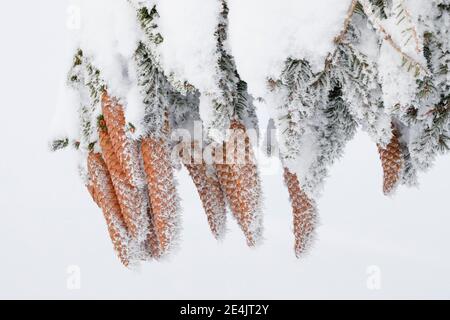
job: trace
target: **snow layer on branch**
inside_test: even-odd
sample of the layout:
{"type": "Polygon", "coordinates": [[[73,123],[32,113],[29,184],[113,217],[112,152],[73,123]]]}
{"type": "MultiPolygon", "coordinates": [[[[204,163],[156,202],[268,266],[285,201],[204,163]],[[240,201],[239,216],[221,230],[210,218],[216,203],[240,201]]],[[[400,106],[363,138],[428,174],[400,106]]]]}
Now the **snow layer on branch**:
{"type": "MultiPolygon", "coordinates": [[[[423,55],[423,40],[417,27],[420,15],[431,10],[431,1],[415,0],[392,0],[392,14],[386,19],[371,18],[375,25],[379,24],[390,35],[394,43],[398,44],[401,48],[402,53],[407,55],[422,66],[426,67],[426,62],[423,55]]],[[[379,73],[380,81],[383,86],[383,98],[384,104],[388,111],[397,105],[402,106],[409,106],[415,98],[416,84],[417,77],[415,68],[409,65],[406,61],[402,61],[402,54],[393,48],[391,44],[385,41],[382,44],[378,59],[379,73]]],[[[380,36],[384,37],[384,33],[380,33],[380,36]]]]}
{"type": "Polygon", "coordinates": [[[289,0],[229,0],[230,14],[230,42],[240,75],[249,85],[249,92],[258,97],[263,97],[266,90],[266,81],[268,77],[277,79],[280,75],[287,57],[297,59],[305,59],[309,61],[315,71],[323,68],[323,64],[327,54],[333,50],[333,40],[339,33],[342,28],[351,0],[317,0],[311,1],[289,0]]]}
{"type": "MultiPolygon", "coordinates": [[[[69,60],[73,64],[73,55],[79,48],[83,50],[83,55],[100,73],[101,80],[105,82],[110,95],[120,100],[124,107],[127,121],[135,125],[137,136],[144,131],[140,126],[144,115],[145,107],[143,102],[144,98],[139,90],[135,62],[135,53],[140,41],[145,37],[137,17],[137,8],[145,4],[150,8],[154,5],[154,1],[128,0],[72,0],[71,3],[80,9],[80,27],[70,33],[70,56],[69,60]]],[[[58,104],[62,114],[71,110],[79,108],[80,104],[70,99],[70,90],[67,86],[61,90],[62,97],[58,104]]],[[[58,137],[65,128],[74,126],[76,124],[67,124],[63,129],[55,128],[53,136],[58,137]]],[[[55,121],[64,125],[59,116],[55,121]]],[[[89,105],[89,102],[84,101],[85,105],[89,105]]]]}
{"type": "Polygon", "coordinates": [[[416,79],[413,72],[408,72],[402,64],[402,59],[398,52],[397,52],[387,43],[383,43],[381,47],[378,63],[379,79],[383,86],[383,101],[387,111],[388,112],[397,106],[409,106],[415,97],[416,89],[416,79]]]}
{"type": "Polygon", "coordinates": [[[219,20],[220,6],[220,1],[206,0],[157,0],[157,9],[161,18],[159,22],[160,31],[163,36],[164,40],[160,47],[161,53],[161,63],[166,73],[179,81],[186,81],[193,85],[202,92],[213,92],[217,90],[215,77],[216,75],[217,57],[216,53],[217,45],[214,35],[219,20]]]}
{"type": "Polygon", "coordinates": [[[121,98],[126,97],[131,83],[134,80],[130,78],[128,71],[128,66],[134,54],[141,35],[140,27],[136,18],[136,11],[127,0],[79,0],[74,2],[80,6],[81,14],[81,26],[75,41],[78,41],[80,46],[83,50],[85,55],[91,58],[92,64],[101,70],[103,78],[108,86],[109,92],[114,96],[121,98]]]}

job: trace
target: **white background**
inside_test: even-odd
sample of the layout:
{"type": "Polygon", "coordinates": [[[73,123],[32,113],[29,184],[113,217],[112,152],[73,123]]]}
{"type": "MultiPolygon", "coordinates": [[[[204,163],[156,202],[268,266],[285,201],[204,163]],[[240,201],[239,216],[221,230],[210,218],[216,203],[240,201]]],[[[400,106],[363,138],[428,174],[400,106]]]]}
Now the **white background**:
{"type": "Polygon", "coordinates": [[[145,264],[137,271],[125,270],[114,256],[101,212],[93,203],[77,175],[74,155],[70,152],[51,154],[47,149],[49,127],[57,99],[58,84],[64,75],[67,1],[57,0],[4,1],[0,11],[0,111],[1,159],[0,164],[0,298],[146,298],[150,299],[203,298],[268,298],[272,299],[331,298],[450,298],[450,211],[448,207],[450,177],[449,156],[440,158],[433,169],[421,178],[421,189],[400,189],[395,198],[386,198],[381,193],[382,173],[376,147],[363,132],[347,146],[345,157],[334,166],[319,204],[321,223],[315,248],[307,258],[300,261],[294,258],[290,206],[280,173],[263,176],[265,200],[265,243],[257,249],[249,249],[233,220],[229,219],[230,231],[223,243],[216,243],[211,236],[195,188],[184,170],[178,174],[182,199],[184,227],[182,247],[169,261],[145,264]],[[68,268],[72,265],[79,266],[81,281],[79,290],[70,290],[68,268]],[[370,290],[370,266],[376,266],[380,290],[370,290]]]}

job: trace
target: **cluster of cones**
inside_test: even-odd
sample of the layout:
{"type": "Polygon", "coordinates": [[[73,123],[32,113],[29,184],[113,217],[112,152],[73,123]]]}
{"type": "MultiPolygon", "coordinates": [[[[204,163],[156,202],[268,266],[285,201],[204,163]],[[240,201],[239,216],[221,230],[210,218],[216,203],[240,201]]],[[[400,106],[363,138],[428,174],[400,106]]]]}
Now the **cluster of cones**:
{"type": "MultiPolygon", "coordinates": [[[[179,237],[179,200],[176,188],[170,139],[170,126],[168,121],[157,138],[149,136],[136,140],[130,137],[133,127],[126,123],[123,106],[105,92],[102,97],[102,115],[98,119],[97,127],[100,151],[91,151],[87,160],[88,174],[87,187],[93,199],[103,211],[113,245],[120,260],[126,267],[135,262],[161,258],[168,254],[176,244],[179,237]]],[[[256,245],[261,236],[262,223],[260,211],[261,187],[255,159],[245,127],[238,121],[234,121],[231,126],[240,137],[244,136],[243,145],[233,140],[233,135],[219,149],[224,150],[224,161],[218,161],[208,164],[202,157],[200,161],[195,161],[194,156],[190,151],[187,161],[185,155],[180,154],[184,164],[191,176],[197,189],[204,208],[210,228],[215,238],[221,239],[226,231],[226,214],[228,205],[246,237],[249,246],[256,245]],[[241,162],[226,157],[231,151],[244,150],[245,161],[241,162]]],[[[198,144],[193,141],[190,150],[196,152],[198,144]]],[[[231,152],[232,157],[239,153],[231,152]]]]}
{"type": "Polygon", "coordinates": [[[154,258],[160,258],[170,250],[177,238],[178,220],[178,198],[175,187],[174,174],[170,161],[170,155],[167,139],[147,137],[138,142],[128,138],[123,107],[104,92],[102,98],[102,115],[98,121],[98,131],[101,154],[93,151],[88,155],[88,188],[94,200],[103,211],[114,247],[122,263],[127,266],[132,262],[154,258]]]}
{"type": "MultiPolygon", "coordinates": [[[[158,259],[168,254],[176,244],[179,237],[179,200],[176,189],[170,140],[170,127],[167,122],[158,138],[147,136],[138,141],[130,138],[127,131],[133,130],[125,121],[124,108],[105,92],[102,97],[102,115],[98,120],[98,129],[100,152],[91,151],[88,157],[88,189],[93,199],[103,211],[113,245],[120,260],[126,266],[139,261],[158,259]]],[[[211,164],[203,159],[203,150],[195,140],[187,149],[183,149],[179,155],[193,180],[204,208],[209,226],[215,238],[221,239],[226,231],[226,215],[228,206],[244,234],[249,246],[255,246],[262,237],[261,184],[255,158],[245,126],[235,119],[231,124],[232,135],[218,149],[222,151],[211,164]]],[[[313,239],[316,225],[316,209],[315,204],[302,189],[297,175],[285,168],[284,178],[289,192],[293,213],[296,257],[299,257],[307,251],[313,239]]],[[[400,180],[403,161],[398,133],[395,129],[392,141],[386,148],[379,147],[384,173],[384,191],[387,195],[392,192],[400,180]]]]}

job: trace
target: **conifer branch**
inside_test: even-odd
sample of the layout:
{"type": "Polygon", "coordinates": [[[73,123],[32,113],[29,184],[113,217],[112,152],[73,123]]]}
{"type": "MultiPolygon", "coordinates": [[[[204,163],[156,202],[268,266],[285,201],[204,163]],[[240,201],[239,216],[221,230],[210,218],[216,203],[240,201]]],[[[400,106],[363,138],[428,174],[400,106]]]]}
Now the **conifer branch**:
{"type": "MultiPolygon", "coordinates": [[[[414,40],[415,44],[415,49],[417,53],[421,53],[423,51],[420,47],[420,42],[417,31],[416,27],[413,24],[411,13],[409,11],[404,2],[404,0],[399,0],[400,2],[398,6],[399,12],[397,15],[398,20],[398,24],[400,24],[403,20],[407,20],[408,23],[411,27],[404,31],[409,31],[411,32],[411,36],[414,40]]],[[[407,44],[410,38],[406,41],[407,44]]]]}
{"type": "Polygon", "coordinates": [[[396,43],[393,39],[391,35],[385,28],[381,22],[379,18],[375,17],[372,13],[373,12],[372,5],[366,0],[359,0],[363,8],[363,10],[366,15],[368,20],[372,25],[375,29],[377,31],[384,36],[384,40],[396,51],[402,56],[403,61],[403,65],[409,64],[409,69],[414,66],[416,74],[420,74],[422,71],[426,76],[430,73],[427,67],[422,65],[421,63],[417,61],[411,56],[407,53],[402,50],[401,46],[396,43]]]}
{"type": "Polygon", "coordinates": [[[346,18],[344,22],[344,26],[342,30],[338,36],[334,39],[335,44],[339,45],[344,40],[349,28],[352,19],[355,12],[355,9],[358,3],[358,0],[352,0],[351,4],[348,10],[346,18]]]}

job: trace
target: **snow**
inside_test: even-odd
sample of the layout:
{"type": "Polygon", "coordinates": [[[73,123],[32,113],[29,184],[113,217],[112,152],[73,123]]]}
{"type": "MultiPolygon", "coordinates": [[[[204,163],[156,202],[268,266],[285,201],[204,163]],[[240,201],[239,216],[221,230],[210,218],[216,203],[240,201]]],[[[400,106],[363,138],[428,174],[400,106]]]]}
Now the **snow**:
{"type": "Polygon", "coordinates": [[[168,75],[172,75],[177,79],[182,82],[186,81],[193,85],[203,93],[217,90],[215,81],[217,60],[216,54],[216,41],[214,35],[218,22],[218,16],[221,10],[220,1],[202,0],[159,0],[157,3],[158,12],[162,18],[159,21],[159,28],[164,40],[160,47],[161,57],[161,64],[168,75]]]}
{"type": "Polygon", "coordinates": [[[402,66],[402,60],[400,55],[387,43],[383,43],[380,51],[378,60],[379,80],[383,87],[383,101],[387,110],[391,110],[399,106],[409,106],[415,98],[416,88],[416,80],[412,71],[408,72],[404,66],[402,66]]]}
{"type": "MultiPolygon", "coordinates": [[[[309,129],[302,137],[300,144],[300,148],[299,153],[302,156],[291,159],[285,160],[285,166],[290,169],[290,171],[296,174],[298,178],[302,183],[306,181],[308,177],[311,173],[311,169],[315,161],[317,161],[318,147],[318,140],[316,136],[309,129]]],[[[303,190],[307,191],[309,196],[315,195],[322,190],[319,190],[312,193],[310,189],[306,190],[303,186],[303,190]]],[[[289,150],[279,150],[282,152],[289,150]]]]}
{"type": "Polygon", "coordinates": [[[81,27],[77,36],[80,46],[87,56],[91,57],[93,65],[102,71],[102,75],[107,83],[110,93],[117,98],[124,98],[129,90],[131,80],[127,71],[130,62],[137,47],[141,34],[139,26],[136,17],[136,12],[132,6],[130,6],[127,0],[117,0],[113,1],[107,0],[79,0],[79,4],[81,12],[81,27]]]}
{"type": "Polygon", "coordinates": [[[339,33],[343,26],[344,20],[351,2],[350,0],[317,0],[313,1],[281,0],[277,1],[267,0],[230,0],[230,44],[241,77],[248,82],[250,93],[257,97],[266,97],[267,78],[278,79],[288,56],[297,59],[307,59],[312,65],[314,71],[322,70],[326,55],[334,49],[333,40],[339,33]]]}
{"type": "MultiPolygon", "coordinates": [[[[423,42],[417,35],[419,31],[416,26],[418,22],[420,12],[429,12],[429,4],[425,1],[416,1],[394,0],[392,4],[393,15],[386,19],[381,20],[374,15],[370,15],[369,20],[372,25],[371,28],[377,31],[383,40],[387,35],[381,31],[380,27],[384,29],[391,38],[393,42],[401,48],[401,52],[395,49],[392,44],[385,39],[382,44],[381,49],[378,53],[378,57],[375,61],[378,63],[379,80],[383,87],[383,100],[387,110],[391,110],[397,106],[406,106],[411,105],[416,96],[416,83],[415,68],[409,68],[402,59],[402,55],[406,55],[422,66],[426,66],[426,62],[422,52],[423,42]],[[414,13],[410,13],[410,7],[414,7],[414,13]]],[[[365,0],[361,2],[366,8],[365,12],[370,12],[372,7],[368,1],[365,0]]]]}
{"type": "Polygon", "coordinates": [[[142,137],[146,133],[146,129],[141,125],[142,121],[145,115],[145,107],[140,89],[137,85],[133,85],[128,92],[125,99],[126,103],[125,116],[128,122],[133,124],[135,129],[134,133],[128,133],[133,137],[142,137]]]}

